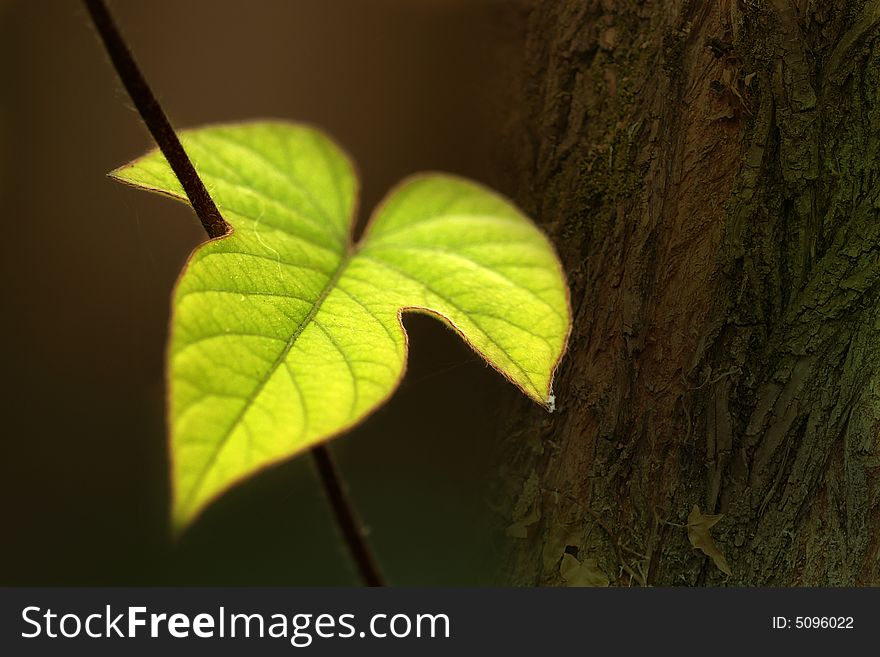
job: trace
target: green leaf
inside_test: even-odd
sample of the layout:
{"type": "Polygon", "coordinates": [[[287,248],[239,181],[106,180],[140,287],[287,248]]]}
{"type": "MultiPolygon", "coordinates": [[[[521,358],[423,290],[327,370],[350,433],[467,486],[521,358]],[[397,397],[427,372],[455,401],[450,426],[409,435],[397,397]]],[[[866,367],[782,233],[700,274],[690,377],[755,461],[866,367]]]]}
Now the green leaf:
{"type": "MultiPolygon", "coordinates": [[[[406,179],[380,204],[358,244],[351,243],[358,183],[351,162],[332,141],[313,128],[279,121],[213,126],[181,133],[180,139],[233,233],[203,244],[193,252],[176,286],[168,358],[174,525],[180,530],[225,488],[264,467],[338,435],[364,419],[392,394],[404,374],[408,345],[401,317],[403,311],[429,312],[450,326],[495,368],[536,401],[553,410],[552,375],[566,345],[570,322],[567,289],[557,257],[544,235],[508,201],[478,184],[444,174],[423,174],[406,179]]],[[[155,151],[110,174],[122,182],[187,200],[164,157],[155,151]]]]}

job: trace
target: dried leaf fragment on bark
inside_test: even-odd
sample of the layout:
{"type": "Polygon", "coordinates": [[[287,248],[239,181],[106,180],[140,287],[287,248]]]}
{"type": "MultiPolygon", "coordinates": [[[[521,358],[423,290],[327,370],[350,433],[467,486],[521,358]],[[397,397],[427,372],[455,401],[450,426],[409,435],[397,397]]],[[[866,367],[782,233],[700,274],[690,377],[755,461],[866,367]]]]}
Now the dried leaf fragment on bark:
{"type": "Polygon", "coordinates": [[[698,505],[694,505],[688,517],[687,528],[688,539],[693,547],[700,550],[706,555],[710,557],[718,568],[728,576],[732,574],[726,559],[715,543],[709,530],[723,518],[723,514],[707,515],[702,514],[698,505]]]}
{"type": "Polygon", "coordinates": [[[568,587],[605,587],[609,586],[609,580],[607,576],[599,567],[596,559],[588,558],[581,562],[576,559],[573,555],[566,553],[563,557],[559,569],[560,575],[566,582],[568,587]]]}
{"type": "Polygon", "coordinates": [[[528,536],[528,532],[527,528],[541,519],[540,499],[535,499],[527,514],[507,527],[506,533],[509,537],[526,539],[528,536]]]}

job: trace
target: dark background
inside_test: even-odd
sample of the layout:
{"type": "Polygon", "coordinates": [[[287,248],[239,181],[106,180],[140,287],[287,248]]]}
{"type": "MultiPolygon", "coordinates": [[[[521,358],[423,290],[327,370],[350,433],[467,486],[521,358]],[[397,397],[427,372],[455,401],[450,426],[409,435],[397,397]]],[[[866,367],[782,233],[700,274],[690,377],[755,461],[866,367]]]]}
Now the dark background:
{"type": "MultiPolygon", "coordinates": [[[[205,237],[192,213],[183,205],[112,183],[103,174],[153,146],[105,56],[80,4],[72,0],[0,1],[0,215],[2,219],[3,341],[3,418],[0,445],[0,584],[348,584],[356,581],[339,543],[307,456],[277,467],[237,488],[210,509],[175,548],[168,537],[163,358],[170,290],[187,253],[205,237]]],[[[307,121],[326,128],[355,157],[363,179],[362,207],[370,209],[396,180],[421,169],[449,170],[506,189],[497,135],[516,109],[512,81],[519,71],[524,12],[520,3],[503,0],[313,0],[247,2],[118,0],[110,4],[144,70],[178,128],[223,120],[276,117],[307,121]]],[[[487,497],[492,442],[504,397],[517,393],[431,318],[410,316],[406,319],[412,346],[408,375],[392,401],[360,427],[332,444],[390,581],[398,585],[478,584],[491,581],[493,556],[487,497]]]]}

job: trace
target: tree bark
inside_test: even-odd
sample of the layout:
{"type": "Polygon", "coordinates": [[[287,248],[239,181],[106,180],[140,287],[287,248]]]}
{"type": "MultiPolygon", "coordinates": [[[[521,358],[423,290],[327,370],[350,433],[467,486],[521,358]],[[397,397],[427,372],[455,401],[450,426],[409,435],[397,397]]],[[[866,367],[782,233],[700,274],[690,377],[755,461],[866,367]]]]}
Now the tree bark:
{"type": "Polygon", "coordinates": [[[556,0],[534,4],[529,20],[523,93],[525,111],[508,137],[516,200],[542,224],[559,248],[569,280],[574,323],[568,351],[555,380],[558,412],[545,417],[522,402],[512,402],[502,441],[498,498],[505,530],[503,569],[507,583],[530,585],[864,585],[880,581],[880,220],[880,2],[835,0],[556,0]],[[731,574],[695,547],[693,505],[703,514],[724,514],[710,533],[731,574]]]}

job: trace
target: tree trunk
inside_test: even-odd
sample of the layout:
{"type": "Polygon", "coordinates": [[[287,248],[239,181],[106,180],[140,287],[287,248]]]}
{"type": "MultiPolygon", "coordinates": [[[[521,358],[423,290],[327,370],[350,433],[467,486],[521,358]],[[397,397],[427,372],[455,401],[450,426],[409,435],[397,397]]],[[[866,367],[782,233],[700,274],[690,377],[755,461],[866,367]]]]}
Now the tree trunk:
{"type": "Polygon", "coordinates": [[[504,572],[513,584],[712,585],[852,585],[880,583],[880,377],[880,99],[880,2],[835,0],[556,0],[535,3],[529,21],[523,94],[526,110],[510,134],[517,200],[540,221],[559,247],[571,288],[574,328],[555,386],[559,411],[549,417],[514,401],[503,440],[500,491],[506,530],[504,572]],[[701,550],[694,506],[703,514],[725,514],[710,533],[731,574],[701,550]]]}

